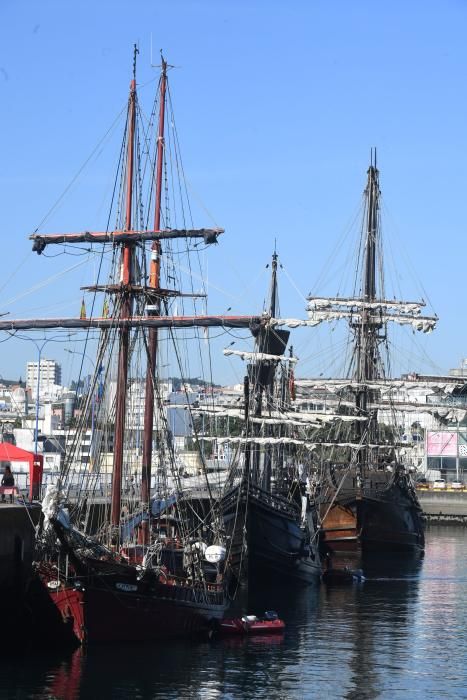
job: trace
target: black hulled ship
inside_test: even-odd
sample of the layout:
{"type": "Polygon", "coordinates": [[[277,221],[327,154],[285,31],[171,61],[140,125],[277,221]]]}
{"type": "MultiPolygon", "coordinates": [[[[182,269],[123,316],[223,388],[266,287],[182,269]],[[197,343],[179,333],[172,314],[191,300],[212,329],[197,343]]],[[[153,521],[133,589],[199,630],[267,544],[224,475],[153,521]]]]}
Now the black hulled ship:
{"type": "Polygon", "coordinates": [[[327,298],[309,297],[309,324],[345,319],[349,322],[352,336],[352,348],[349,379],[327,382],[336,398],[336,411],[346,415],[346,423],[341,428],[334,426],[320,437],[322,444],[316,450],[319,460],[316,494],[319,502],[321,525],[320,529],[322,553],[329,558],[337,554],[357,556],[391,551],[400,552],[422,552],[424,548],[423,518],[411,474],[402,457],[406,444],[401,442],[400,431],[394,420],[394,406],[382,400],[391,384],[388,374],[388,345],[387,326],[392,322],[426,332],[433,329],[437,318],[420,315],[425,302],[409,302],[389,300],[385,297],[381,239],[379,174],[376,164],[376,153],[372,153],[364,199],[364,212],[358,269],[360,273],[353,296],[327,298]]]}
{"type": "MultiPolygon", "coordinates": [[[[321,573],[315,525],[316,512],[307,489],[307,465],[308,454],[305,450],[305,441],[300,432],[303,426],[293,408],[294,382],[294,364],[293,349],[286,355],[290,332],[265,323],[255,330],[255,347],[252,353],[239,353],[247,362],[247,373],[244,379],[244,409],[242,434],[237,441],[238,449],[225,485],[222,506],[228,543],[228,559],[236,581],[250,585],[267,577],[270,582],[278,579],[308,583],[318,582],[321,573]]],[[[272,257],[272,274],[269,306],[264,316],[273,321],[278,313],[277,253],[272,257]]]]}

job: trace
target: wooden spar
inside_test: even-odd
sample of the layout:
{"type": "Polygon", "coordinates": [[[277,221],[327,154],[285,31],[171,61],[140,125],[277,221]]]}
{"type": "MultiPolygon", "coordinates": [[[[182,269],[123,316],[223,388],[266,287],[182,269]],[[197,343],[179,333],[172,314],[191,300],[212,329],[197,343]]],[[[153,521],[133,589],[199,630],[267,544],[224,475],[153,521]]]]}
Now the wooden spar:
{"type": "Polygon", "coordinates": [[[236,328],[249,328],[253,330],[268,322],[268,318],[263,316],[252,316],[191,316],[179,317],[171,316],[153,317],[111,318],[107,317],[82,319],[74,318],[0,320],[0,331],[52,329],[100,329],[141,328],[185,328],[198,327],[202,328],[213,327],[236,328]]]}
{"type": "Polygon", "coordinates": [[[96,232],[87,231],[78,233],[36,234],[29,235],[29,239],[34,241],[32,249],[40,255],[48,244],[94,243],[111,243],[155,241],[183,238],[203,238],[206,244],[211,244],[217,242],[217,237],[225,232],[222,228],[176,229],[159,230],[159,226],[151,231],[141,231],[129,229],[124,231],[96,232]]]}
{"type": "MultiPolygon", "coordinates": [[[[208,295],[204,293],[186,293],[171,289],[154,289],[148,286],[135,285],[128,285],[128,291],[134,295],[132,296],[143,295],[150,301],[153,299],[165,297],[200,298],[204,298],[208,295]]],[[[109,294],[121,294],[122,289],[120,284],[104,284],[100,285],[92,285],[79,287],[81,290],[90,291],[105,292],[109,294]]],[[[153,311],[154,309],[146,306],[147,311],[153,311]]]]}
{"type": "MultiPolygon", "coordinates": [[[[121,506],[121,495],[125,421],[128,372],[129,326],[120,326],[119,331],[119,348],[116,401],[114,447],[114,453],[112,479],[111,514],[111,525],[115,530],[120,526],[121,506]]],[[[131,80],[128,119],[129,128],[128,135],[127,170],[125,224],[125,230],[131,230],[132,212],[134,153],[134,147],[136,112],[136,79],[131,80]]],[[[132,263],[133,243],[127,241],[123,244],[122,253],[122,265],[121,280],[123,296],[120,313],[120,321],[131,319],[132,311],[132,297],[126,288],[132,283],[132,263]]]]}
{"type": "MultiPolygon", "coordinates": [[[[145,395],[141,487],[141,506],[143,510],[149,506],[153,437],[154,405],[154,386],[156,379],[156,371],[158,332],[156,328],[150,328],[148,336],[145,395]]],[[[165,108],[166,98],[167,74],[167,63],[161,56],[162,66],[160,84],[160,93],[159,114],[156,161],[156,178],[154,224],[154,230],[159,230],[161,217],[162,182],[164,157],[165,108]]],[[[156,291],[160,290],[160,267],[161,245],[160,240],[155,240],[152,246],[149,273],[149,287],[156,291]]],[[[148,521],[143,520],[139,539],[141,544],[147,544],[150,538],[149,525],[148,521]]],[[[155,317],[160,317],[161,306],[159,297],[156,301],[151,312],[155,317]]]]}

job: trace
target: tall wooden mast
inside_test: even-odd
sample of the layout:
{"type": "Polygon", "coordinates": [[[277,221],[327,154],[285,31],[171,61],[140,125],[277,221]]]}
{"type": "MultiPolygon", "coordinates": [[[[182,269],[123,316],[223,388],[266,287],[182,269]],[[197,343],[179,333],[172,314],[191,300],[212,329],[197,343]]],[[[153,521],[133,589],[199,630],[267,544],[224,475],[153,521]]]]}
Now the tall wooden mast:
{"type": "MultiPolygon", "coordinates": [[[[271,266],[271,276],[270,299],[268,313],[275,316],[278,308],[278,295],[277,274],[278,256],[276,250],[274,250],[271,266]]],[[[271,491],[272,460],[271,447],[267,445],[264,450],[264,461],[262,487],[267,491],[271,491]]],[[[275,370],[269,374],[269,382],[265,388],[267,409],[271,410],[274,408],[273,403],[273,395],[275,379],[275,370]]],[[[265,426],[266,435],[270,436],[274,434],[274,429],[270,426],[265,426]]],[[[259,406],[260,413],[262,409],[262,400],[259,406]]]]}
{"type": "MultiPolygon", "coordinates": [[[[147,360],[143,441],[141,492],[141,506],[143,511],[149,507],[151,475],[154,410],[154,392],[158,339],[158,332],[157,328],[150,328],[148,337],[147,360]]],[[[167,63],[161,56],[162,66],[160,84],[160,95],[156,163],[156,176],[154,226],[154,230],[160,230],[161,214],[162,186],[164,155],[165,110],[167,77],[167,63]]],[[[155,240],[152,245],[149,275],[149,288],[160,291],[160,266],[161,244],[159,240],[155,240]]],[[[147,520],[143,520],[140,535],[141,544],[146,544],[149,540],[149,524],[147,520]]],[[[161,299],[159,294],[156,298],[151,315],[160,316],[161,306],[161,299]]]]}
{"type": "MultiPolygon", "coordinates": [[[[263,403],[268,411],[273,410],[274,406],[274,388],[277,362],[270,359],[260,359],[248,366],[248,375],[252,407],[252,412],[255,418],[261,417],[263,410],[263,403]]],[[[289,331],[269,328],[262,328],[258,334],[255,345],[258,353],[263,354],[282,355],[288,342],[289,331]]],[[[271,272],[271,281],[269,297],[269,307],[266,312],[267,316],[271,318],[278,312],[278,293],[277,276],[278,256],[275,250],[272,257],[271,272]]],[[[261,455],[257,447],[253,451],[251,462],[252,479],[255,483],[259,483],[261,455]]],[[[267,447],[264,452],[264,465],[263,476],[265,485],[270,483],[270,454],[267,447]]],[[[255,423],[250,428],[253,435],[259,435],[261,431],[259,423],[255,423]]],[[[272,428],[264,427],[267,435],[273,434],[272,428]]]]}
{"type": "MultiPolygon", "coordinates": [[[[121,510],[121,495],[126,402],[128,376],[129,344],[130,330],[127,326],[119,329],[119,346],[117,379],[113,469],[112,478],[111,524],[114,529],[119,527],[121,510]]],[[[130,92],[128,108],[127,170],[126,175],[126,190],[125,231],[132,231],[132,212],[135,128],[136,120],[136,90],[135,67],[137,50],[135,46],[133,78],[130,85],[130,92]]],[[[122,247],[121,270],[121,298],[120,319],[130,319],[132,315],[132,295],[131,291],[132,277],[132,256],[134,244],[130,242],[125,242],[122,247]]]]}
{"type": "MultiPolygon", "coordinates": [[[[365,249],[362,274],[362,287],[363,301],[370,304],[376,300],[376,267],[379,221],[379,173],[376,166],[376,153],[372,152],[371,162],[368,171],[367,187],[365,191],[367,212],[365,238],[365,249]]],[[[365,415],[371,398],[367,383],[377,378],[378,343],[381,339],[378,334],[381,325],[370,308],[363,309],[357,333],[356,379],[361,385],[357,393],[356,404],[361,414],[365,415]]],[[[374,441],[374,420],[370,419],[368,426],[366,443],[374,441]]],[[[368,459],[368,450],[363,448],[360,453],[360,462],[365,463],[368,459]]],[[[360,441],[363,435],[363,425],[359,423],[360,441]]]]}

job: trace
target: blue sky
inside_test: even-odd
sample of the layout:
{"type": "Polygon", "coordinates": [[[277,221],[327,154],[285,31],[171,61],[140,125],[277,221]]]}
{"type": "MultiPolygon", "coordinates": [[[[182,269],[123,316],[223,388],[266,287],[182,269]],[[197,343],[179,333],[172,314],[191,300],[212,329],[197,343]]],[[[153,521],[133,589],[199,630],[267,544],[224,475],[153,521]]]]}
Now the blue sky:
{"type": "MultiPolygon", "coordinates": [[[[465,210],[467,133],[465,30],[467,3],[459,0],[374,3],[369,0],[335,1],[150,0],[81,2],[2,0],[0,7],[0,88],[2,94],[0,120],[3,282],[1,286],[0,312],[9,311],[12,316],[79,315],[80,285],[93,282],[90,267],[82,266],[41,287],[43,281],[75,264],[77,259],[66,256],[42,260],[30,251],[29,233],[36,229],[126,103],[134,41],[140,46],[138,77],[141,100],[150,102],[156,74],[150,65],[152,40],[154,62],[160,48],[176,68],[169,74],[187,176],[196,199],[203,202],[205,218],[197,217],[197,226],[219,224],[227,230],[219,246],[209,252],[210,310],[241,312],[260,311],[268,283],[266,266],[276,242],[281,261],[281,314],[304,317],[304,295],[336,293],[347,263],[339,242],[359,207],[371,147],[377,146],[384,202],[383,231],[390,247],[393,270],[387,278],[406,299],[428,298],[440,319],[438,330],[428,338],[400,340],[401,352],[394,370],[444,372],[467,356],[467,326],[463,323],[467,215],[465,210]],[[321,274],[330,262],[336,265],[336,273],[321,274]]],[[[97,151],[84,175],[40,229],[48,232],[100,228],[104,224],[115,153],[97,151]]],[[[300,331],[294,343],[303,375],[327,374],[333,329],[300,331]]],[[[26,361],[37,354],[30,343],[15,340],[0,344],[0,374],[7,378],[24,377],[26,361]]],[[[238,381],[243,370],[222,358],[217,348],[214,373],[220,382],[238,381]]],[[[59,343],[49,343],[46,355],[68,363],[59,343]]]]}

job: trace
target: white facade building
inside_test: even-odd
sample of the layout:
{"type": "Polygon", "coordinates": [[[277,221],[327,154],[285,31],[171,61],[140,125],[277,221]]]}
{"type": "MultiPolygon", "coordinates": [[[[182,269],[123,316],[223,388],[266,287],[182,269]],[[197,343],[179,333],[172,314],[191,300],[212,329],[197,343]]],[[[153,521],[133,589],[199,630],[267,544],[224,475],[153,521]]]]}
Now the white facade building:
{"type": "MultiPolygon", "coordinates": [[[[39,397],[46,396],[50,398],[55,398],[58,388],[61,388],[61,367],[56,361],[45,359],[40,359],[39,386],[39,397]]],[[[37,390],[39,362],[27,362],[27,376],[26,380],[27,388],[31,390],[33,400],[37,399],[37,390]]]]}

